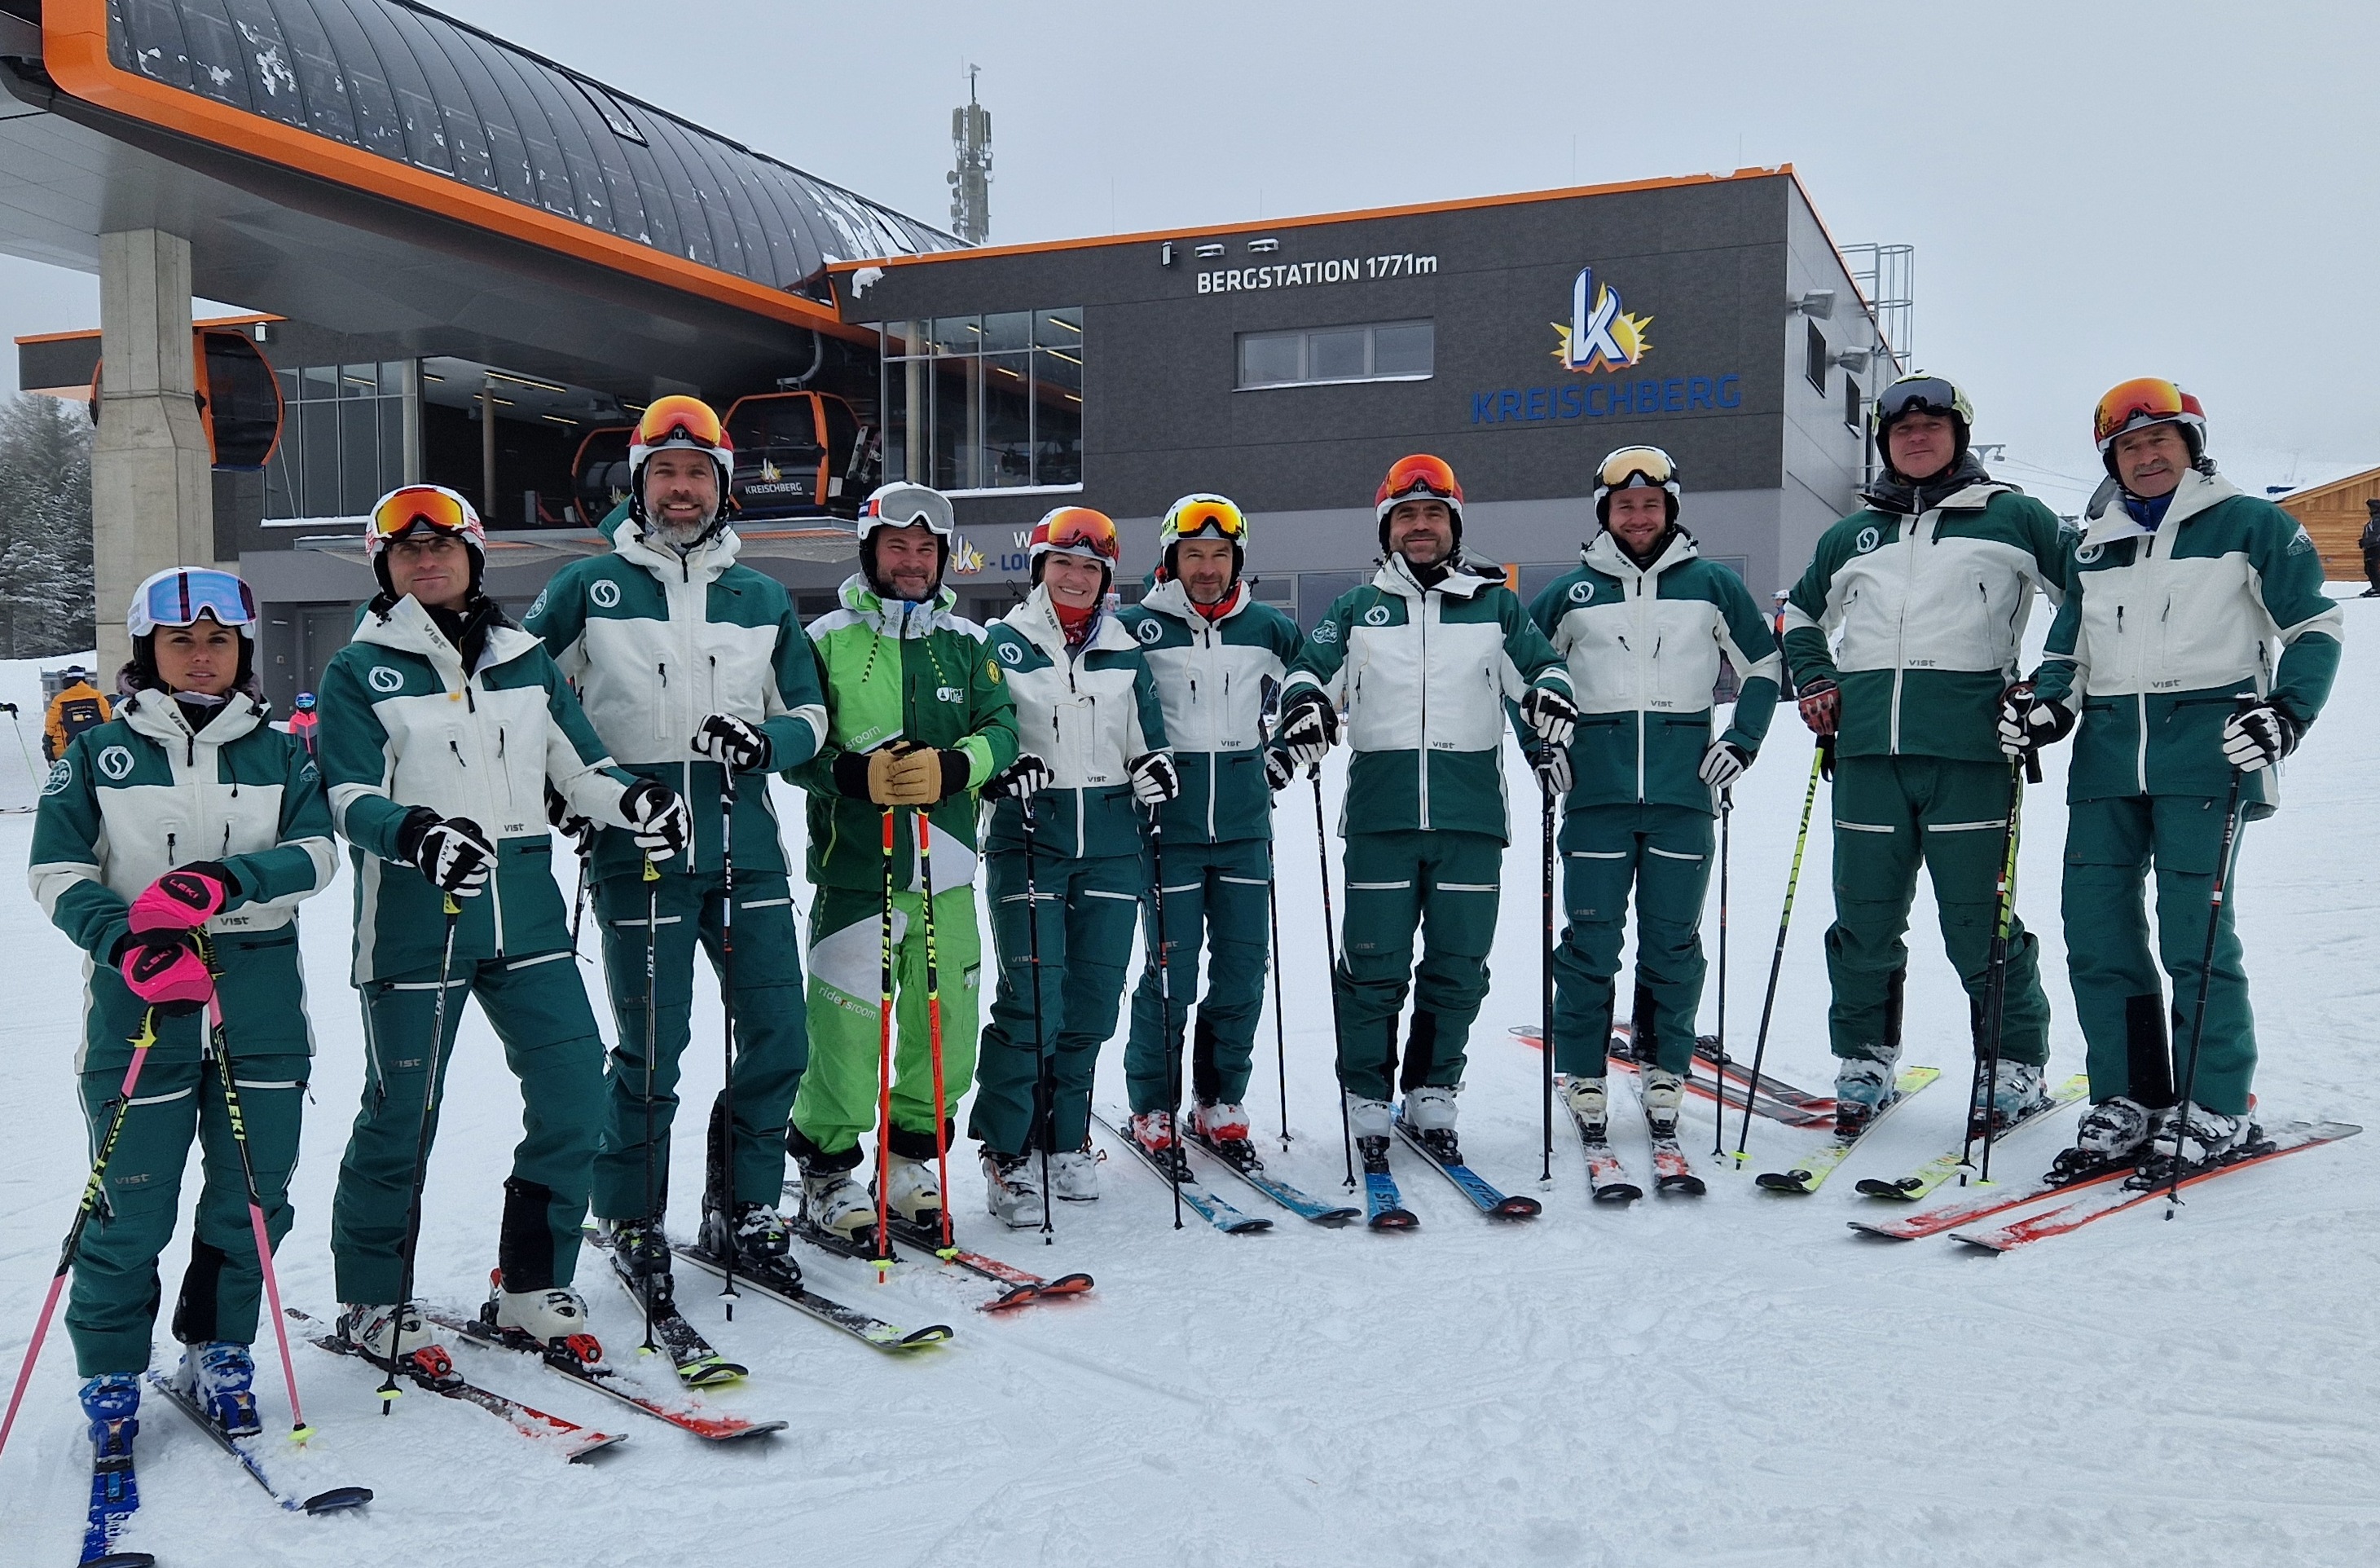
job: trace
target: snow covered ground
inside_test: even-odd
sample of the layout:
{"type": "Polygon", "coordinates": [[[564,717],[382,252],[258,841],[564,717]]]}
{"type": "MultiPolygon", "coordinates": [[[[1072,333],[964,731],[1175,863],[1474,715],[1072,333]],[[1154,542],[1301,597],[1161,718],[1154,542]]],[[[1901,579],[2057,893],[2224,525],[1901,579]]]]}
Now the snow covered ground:
{"type": "MultiPolygon", "coordinates": [[[[896,1361],[756,1297],[727,1324],[699,1274],[683,1278],[689,1313],[754,1375],[717,1403],[793,1426],[763,1445],[716,1451],[497,1352],[458,1351],[468,1375],[633,1440],[587,1466],[560,1465],[478,1412],[417,1393],[378,1416],[368,1369],[298,1347],[319,1469],[379,1489],[365,1513],[317,1520],[281,1515],[169,1410],[152,1408],[140,1440],[145,1506],[125,1542],[181,1563],[776,1561],[827,1563],[1410,1564],[2204,1564],[2363,1562],[2380,1522],[2380,1372],[2370,1348],[2380,1222],[2367,1149],[2351,1143],[2212,1185],[2169,1224],[2141,1211],[1998,1260],[1937,1240],[1896,1246],[1852,1236],[1857,1176],[1895,1173],[1956,1142],[1967,1017],[1921,893],[1908,1007],[1911,1060],[1948,1070],[1820,1194],[1794,1200],[1751,1185],[1810,1136],[1758,1122],[1745,1173],[1713,1172],[1709,1197],[1594,1209],[1566,1130],[1541,1220],[1492,1226],[1408,1156],[1400,1161],[1418,1234],[1327,1233],[1289,1219],[1250,1239],[1171,1226],[1166,1190],[1135,1164],[1110,1161],[1103,1202],[1065,1209],[1056,1247],[993,1233],[970,1165],[954,1184],[970,1238],[1031,1267],[1094,1271],[1094,1295],[996,1319],[968,1311],[963,1289],[804,1258],[818,1286],[904,1323],[953,1322],[953,1343],[896,1361]]],[[[2376,1075],[2369,1025],[2380,989],[2373,871],[2380,853],[2380,609],[2350,602],[2348,661],[2333,707],[2289,770],[2283,815],[2246,834],[2239,893],[2266,1058],[2257,1087],[2269,1117],[2369,1118],[2376,1075]]],[[[10,1136],[0,1147],[0,1371],[14,1373],[86,1166],[67,1068],[78,1016],[77,957],[25,896],[0,893],[10,1136]]],[[[1463,1131],[1475,1163],[1512,1190],[1538,1193],[1538,1056],[1505,1032],[1536,1015],[1535,821],[1510,854],[1494,992],[1475,1039],[1463,1131]]],[[[477,1013],[466,1026],[429,1191],[424,1289],[460,1307],[481,1291],[518,1102],[477,1013]]],[[[313,905],[304,927],[319,1054],[284,1291],[318,1313],[332,1310],[326,1210],[360,1074],[343,885],[313,905]]],[[[1275,1166],[1317,1194],[1339,1190],[1311,801],[1292,793],[1281,811],[1293,1148],[1275,1166]]],[[[66,1562],[80,1530],[85,1457],[69,1352],[55,1332],[0,1472],[0,1561],[66,1562]]],[[[1730,1039],[1749,1050],[1809,752],[1787,714],[1736,811],[1730,1039]]],[[[1824,1085],[1824,833],[1815,838],[1780,994],[1770,1064],[1792,1082],[1824,1085]]],[[[2080,1070],[2055,893],[2064,815],[2057,778],[2029,796],[2021,906],[2042,938],[2057,1022],[2054,1076],[2080,1070]]],[[[595,1326],[625,1361],[638,1334],[627,1299],[589,1270],[595,1326]]],[[[718,1081],[717,1013],[692,1052],[687,1100],[705,1104],[718,1081]]],[[[2036,1169],[2071,1125],[2069,1115],[2004,1149],[2008,1170],[2036,1169]]],[[[30,819],[0,815],[0,882],[21,872],[30,819]]],[[[1261,1131],[1277,1131],[1269,1019],[1255,1101],[1261,1131]]],[[[1692,1111],[1685,1141],[1709,1168],[1710,1121],[1692,1111]]],[[[1119,1045],[1102,1064],[1103,1095],[1121,1096],[1119,1045]]],[[[281,1389],[267,1349],[259,1386],[269,1413],[281,1389]]],[[[690,1140],[674,1185],[699,1190],[690,1140]]]]}

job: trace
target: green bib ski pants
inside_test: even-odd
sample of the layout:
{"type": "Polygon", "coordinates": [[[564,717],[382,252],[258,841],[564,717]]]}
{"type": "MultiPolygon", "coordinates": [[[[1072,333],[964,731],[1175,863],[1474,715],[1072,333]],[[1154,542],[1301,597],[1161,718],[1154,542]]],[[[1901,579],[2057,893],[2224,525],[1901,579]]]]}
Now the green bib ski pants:
{"type": "MultiPolygon", "coordinates": [[[[724,980],[722,949],[724,889],[719,873],[662,875],[648,884],[638,873],[601,878],[594,890],[617,1040],[608,1061],[603,1124],[594,1172],[591,1209],[604,1219],[627,1220],[665,1211],[671,1143],[682,1056],[690,1038],[697,943],[724,980]],[[650,1123],[645,1110],[647,921],[650,897],[655,914],[654,1063],[650,1123]],[[648,1124],[651,1190],[648,1191],[648,1124]]],[[[783,1198],[786,1117],[808,1058],[800,963],[787,880],[782,873],[738,873],[734,923],[735,1017],[734,1199],[777,1206],[783,1198]]]]}
{"type": "Polygon", "coordinates": [[[1632,1008],[1634,1043],[1655,1045],[1660,1068],[1683,1075],[1692,1060],[1706,967],[1698,930],[1714,855],[1714,822],[1707,813],[1671,804],[1621,804],[1579,808],[1564,816],[1559,839],[1568,926],[1554,954],[1556,1066],[1570,1076],[1604,1077],[1615,1008],[1615,985],[1633,883],[1637,915],[1636,985],[1632,1008]]]}
{"type": "Polygon", "coordinates": [[[1344,856],[1345,910],[1339,971],[1333,976],[1338,1015],[1340,1076],[1346,1090],[1366,1099],[1388,1100],[1395,1088],[1461,1084],[1469,1030],[1488,991],[1488,966],[1497,918],[1502,844],[1491,834],[1450,830],[1347,833],[1344,856]],[[1416,1007],[1399,1077],[1397,1023],[1410,989],[1416,1007]],[[1423,936],[1420,962],[1414,961],[1416,930],[1423,936]]]}
{"type": "MultiPolygon", "coordinates": [[[[508,1289],[521,1291],[569,1285],[574,1278],[603,1105],[603,1051],[573,954],[565,948],[531,956],[455,960],[449,978],[444,1036],[439,1053],[436,1093],[441,1099],[466,1001],[476,996],[522,1089],[524,1135],[515,1149],[499,1234],[498,1259],[508,1289]]],[[[361,1102],[339,1173],[333,1210],[332,1243],[337,1296],[343,1303],[395,1303],[402,1274],[401,1256],[438,990],[435,966],[368,981],[360,990],[368,1059],[361,1102]]]]}
{"type": "MultiPolygon", "coordinates": [[[[1906,930],[1921,860],[1929,875],[1937,903],[1945,949],[1971,1000],[1970,1043],[1976,1038],[1986,984],[2012,790],[2007,762],[1903,755],[1839,757],[1833,784],[1835,921],[1826,935],[1826,951],[1832,989],[1829,1045],[1838,1058],[1882,1058],[1890,1055],[1896,1039],[1899,974],[1907,966],[1906,930]]],[[[2038,942],[2018,920],[2010,924],[2000,1047],[2004,1059],[2035,1065],[2047,1062],[2048,1006],[2038,976],[2038,942]]]]}
{"type": "MultiPolygon", "coordinates": [[[[206,1013],[158,1019],[158,1039],[147,1057],[104,1178],[102,1201],[79,1240],[65,1319],[81,1377],[143,1370],[150,1365],[153,1327],[162,1300],[157,1261],[173,1238],[191,1143],[199,1142],[201,1176],[190,1255],[173,1317],[172,1331],[184,1344],[220,1340],[251,1343],[257,1334],[261,1276],[248,1213],[246,1181],[226,1110],[219,1069],[205,1051],[206,1013]]],[[[249,935],[213,937],[234,1080],[270,1239],[276,1250],[295,1218],[286,1192],[298,1152],[303,1100],[312,1064],[294,926],[249,935]]],[[[89,979],[84,1061],[79,1085],[94,1155],[108,1130],[145,1008],[111,967],[97,966],[89,979]]]]}
{"type": "MultiPolygon", "coordinates": [[[[852,1169],[861,1161],[861,1138],[878,1125],[883,947],[882,895],[824,886],[813,905],[808,1002],[812,1058],[794,1103],[790,1143],[805,1163],[818,1170],[852,1169]]],[[[893,896],[894,1030],[892,1141],[895,1151],[914,1160],[936,1155],[936,1119],[923,895],[897,891],[893,896]]],[[[934,946],[941,1023],[942,1121],[953,1118],[975,1070],[980,997],[980,939],[973,885],[950,886],[934,898],[934,946]]]]}
{"type": "MultiPolygon", "coordinates": [[[[2070,977],[2083,1033],[2093,1101],[2124,1096],[2155,1109],[2173,1105],[2189,1073],[2187,1058],[2216,869],[2224,831],[2222,801],[2191,796],[2145,796],[2078,801],[2070,804],[2064,870],[2063,910],[2070,977]],[[2153,869],[2156,891],[2157,950],[2153,957],[2146,921],[2144,883],[2153,869]],[[2169,1012],[2156,966],[2159,957],[2172,988],[2169,1012]]],[[[2232,1115],[2247,1114],[2256,1048],[2241,946],[2234,928],[2236,899],[2228,888],[2221,913],[2192,1097],[2201,1106],[2232,1115]]]]}
{"type": "MultiPolygon", "coordinates": [[[[1270,844],[1264,839],[1208,844],[1170,843],[1165,846],[1164,933],[1171,996],[1170,1019],[1156,965],[1146,961],[1134,993],[1125,1062],[1130,1107],[1135,1113],[1168,1109],[1174,1102],[1173,1064],[1179,1058],[1186,1016],[1196,997],[1198,1018],[1184,1088],[1196,1101],[1236,1103],[1244,1099],[1251,1073],[1254,1037],[1261,1015],[1269,946],[1270,844]],[[1196,996],[1202,940],[1208,954],[1206,993],[1196,996]]],[[[1144,911],[1144,954],[1158,952],[1157,906],[1152,899],[1144,911]]]]}

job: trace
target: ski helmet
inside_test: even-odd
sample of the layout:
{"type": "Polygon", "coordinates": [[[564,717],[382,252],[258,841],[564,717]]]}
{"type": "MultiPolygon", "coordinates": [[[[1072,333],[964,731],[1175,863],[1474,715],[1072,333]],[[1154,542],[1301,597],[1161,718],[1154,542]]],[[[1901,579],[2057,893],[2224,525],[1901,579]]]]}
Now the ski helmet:
{"type": "Polygon", "coordinates": [[[1029,554],[1033,582],[1040,583],[1045,557],[1053,554],[1065,554],[1099,561],[1104,571],[1103,586],[1111,585],[1120,555],[1120,544],[1113,522],[1106,514],[1086,506],[1062,506],[1048,513],[1036,524],[1030,535],[1029,554]]]}
{"type": "Polygon", "coordinates": [[[950,558],[955,537],[953,510],[946,495],[929,487],[904,480],[880,485],[861,505],[856,520],[861,568],[871,588],[876,586],[873,536],[880,529],[925,525],[936,540],[938,547],[936,588],[950,558]]]}
{"type": "Polygon", "coordinates": [[[1248,524],[1240,508],[1227,497],[1209,492],[1197,492],[1179,498],[1164,516],[1160,528],[1160,577],[1171,577],[1177,575],[1174,547],[1183,540],[1196,538],[1220,538],[1232,546],[1232,577],[1235,582],[1244,569],[1248,524]]]}
{"type": "Polygon", "coordinates": [[[719,503],[700,537],[707,539],[722,527],[728,514],[735,467],[734,444],[716,411],[699,398],[676,394],[658,399],[645,409],[632,433],[629,458],[631,516],[645,522],[644,468],[655,453],[670,449],[697,450],[710,457],[717,473],[719,503]]]}
{"type": "Polygon", "coordinates": [[[136,688],[163,688],[154,656],[154,636],[161,628],[191,626],[202,616],[239,634],[239,654],[233,687],[245,687],[252,679],[258,617],[256,601],[249,587],[237,576],[213,568],[176,566],[151,575],[135,589],[125,622],[132,645],[131,665],[136,688]]]}
{"type": "Polygon", "coordinates": [[[1676,462],[1665,450],[1652,445],[1631,445],[1617,449],[1606,456],[1597,469],[1593,500],[1598,522],[1609,525],[1609,500],[1612,491],[1637,487],[1657,488],[1664,492],[1666,519],[1673,524],[1679,516],[1682,492],[1676,462]]]}
{"type": "Polygon", "coordinates": [[[1921,371],[1905,375],[1889,383],[1876,398],[1873,409],[1875,438],[1889,468],[1888,433],[1893,423],[1909,413],[1921,412],[1947,416],[1954,422],[1955,441],[1952,464],[1953,468],[1967,456],[1972,437],[1974,411],[1962,389],[1949,379],[1921,371]]]}
{"type": "Polygon", "coordinates": [[[2115,442],[2124,432],[2160,423],[2171,423],[2179,426],[2194,465],[2204,457],[2206,443],[2206,419],[2200,401],[2170,381],[2155,378],[2136,378],[2121,383],[2103,395],[2095,410],[2095,440],[2110,477],[2116,475],[2115,442]]]}
{"type": "Polygon", "coordinates": [[[1450,513],[1454,551],[1459,553],[1463,529],[1463,492],[1450,464],[1435,456],[1418,453],[1395,461],[1376,492],[1376,515],[1380,550],[1388,553],[1388,520],[1398,503],[1414,499],[1438,499],[1445,504],[1450,513]]]}
{"type": "Polygon", "coordinates": [[[394,593],[386,565],[386,550],[395,541],[422,532],[461,539],[470,554],[470,591],[476,595],[481,583],[487,546],[486,531],[473,505],[460,493],[444,486],[422,484],[398,487],[380,499],[367,521],[366,541],[367,557],[383,591],[394,593]]]}

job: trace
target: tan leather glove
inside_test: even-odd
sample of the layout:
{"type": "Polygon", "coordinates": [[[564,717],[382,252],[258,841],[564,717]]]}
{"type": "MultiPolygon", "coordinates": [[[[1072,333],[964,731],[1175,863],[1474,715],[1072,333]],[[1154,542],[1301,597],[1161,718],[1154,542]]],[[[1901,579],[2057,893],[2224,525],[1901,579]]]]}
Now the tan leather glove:
{"type": "Polygon", "coordinates": [[[868,798],[880,807],[902,804],[897,781],[901,775],[904,764],[904,755],[894,747],[886,747],[868,754],[866,760],[868,798]]]}
{"type": "Polygon", "coordinates": [[[878,803],[897,807],[928,807],[941,798],[941,772],[937,753],[930,748],[912,747],[903,748],[893,755],[882,791],[873,795],[878,803]]]}

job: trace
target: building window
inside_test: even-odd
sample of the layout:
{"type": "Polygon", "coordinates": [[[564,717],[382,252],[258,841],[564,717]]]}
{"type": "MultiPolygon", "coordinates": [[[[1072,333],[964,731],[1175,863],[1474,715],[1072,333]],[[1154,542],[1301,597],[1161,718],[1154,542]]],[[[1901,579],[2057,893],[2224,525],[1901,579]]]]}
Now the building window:
{"type": "Polygon", "coordinates": [[[1815,322],[1809,322],[1807,327],[1805,375],[1815,388],[1824,394],[1829,365],[1829,354],[1826,337],[1815,322]]]}
{"type": "Polygon", "coordinates": [[[1249,389],[1376,381],[1426,380],[1433,374],[1434,322],[1424,320],[1239,334],[1236,387],[1249,389]]]}
{"type": "Polygon", "coordinates": [[[1085,340],[1081,308],[1047,309],[878,323],[882,354],[883,474],[953,492],[1081,487],[1085,340]]]}
{"type": "Polygon", "coordinates": [[[388,362],[306,367],[277,371],[285,402],[283,436],[266,468],[266,517],[276,518],[354,517],[368,513],[380,496],[404,483],[405,363],[388,362]]]}
{"type": "Polygon", "coordinates": [[[1864,406],[1861,386],[1856,377],[1847,374],[1844,385],[1843,418],[1847,427],[1855,432],[1861,431],[1864,406]]]}

